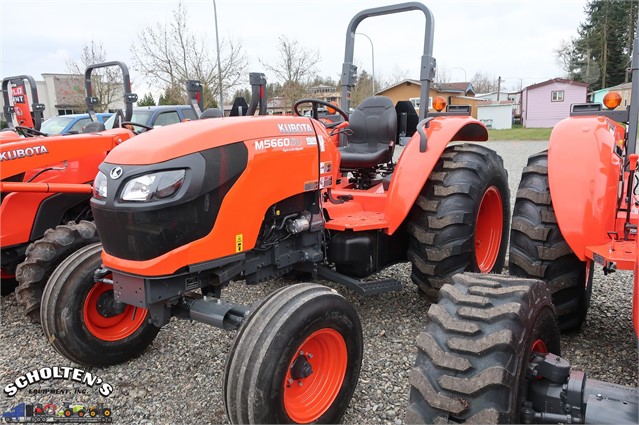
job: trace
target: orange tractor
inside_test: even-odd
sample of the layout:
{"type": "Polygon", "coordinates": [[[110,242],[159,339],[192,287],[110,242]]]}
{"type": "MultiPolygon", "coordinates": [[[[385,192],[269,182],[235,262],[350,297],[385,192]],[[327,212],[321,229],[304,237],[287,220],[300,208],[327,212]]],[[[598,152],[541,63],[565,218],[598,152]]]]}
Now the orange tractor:
{"type": "Polygon", "coordinates": [[[639,219],[636,172],[637,166],[636,142],[639,117],[639,39],[635,37],[632,58],[632,94],[630,106],[623,110],[614,110],[622,100],[618,93],[608,93],[604,99],[605,110],[598,104],[572,104],[570,117],[558,123],[551,133],[548,150],[531,156],[521,178],[511,226],[509,270],[512,277],[465,274],[453,277],[453,284],[442,287],[440,301],[428,310],[429,323],[417,339],[417,360],[410,376],[411,392],[406,421],[412,423],[454,422],[507,423],[590,423],[637,424],[639,420],[639,389],[586,378],[586,373],[572,369],[569,361],[560,357],[560,330],[576,330],[583,324],[590,300],[594,268],[600,265],[606,274],[619,270],[633,271],[632,317],[635,333],[639,336],[639,256],[637,230],[639,219]]]}
{"type": "Polygon", "coordinates": [[[94,367],[122,362],[142,352],[171,317],[195,320],[228,330],[239,329],[227,361],[224,383],[226,412],[232,423],[335,422],[342,416],[354,392],[362,360],[362,329],[354,308],[334,290],[308,282],[279,289],[255,306],[249,306],[221,300],[222,289],[233,280],[244,279],[249,286],[296,270],[339,283],[363,294],[378,294],[402,288],[398,280],[361,280],[397,262],[411,260],[412,278],[422,293],[432,297],[453,274],[465,270],[488,273],[501,271],[505,256],[509,207],[508,177],[498,154],[478,144],[449,144],[455,141],[486,141],[487,128],[464,112],[441,112],[428,117],[426,108],[421,109],[417,130],[397,161],[392,157],[398,133],[396,109],[388,97],[369,97],[349,115],[349,94],[355,82],[356,68],[352,63],[356,28],[362,19],[406,11],[422,12],[426,22],[421,71],[421,105],[427,105],[430,84],[434,74],[432,13],[422,3],[406,3],[362,11],[353,18],[347,31],[345,60],[343,65],[341,109],[316,99],[300,100],[294,107],[299,115],[301,103],[311,102],[314,116],[247,116],[189,122],[144,133],[110,152],[94,180],[91,207],[102,243],[86,246],[64,260],[47,282],[41,309],[43,331],[56,350],[73,361],[94,367]],[[341,123],[318,120],[318,105],[334,108],[345,120],[341,123]],[[349,144],[338,147],[343,137],[349,144]]]}
{"type": "MultiPolygon", "coordinates": [[[[31,134],[40,130],[43,119],[43,113],[46,105],[39,103],[36,83],[33,77],[25,75],[17,76],[4,78],[2,82],[2,94],[4,103],[3,112],[9,131],[17,131],[23,134],[31,134]],[[29,96],[25,82],[29,83],[32,103],[30,107],[29,103],[29,96]],[[14,117],[18,124],[14,125],[14,117]]],[[[7,138],[11,135],[7,134],[5,135],[7,138]]]]}
{"type": "MultiPolygon", "coordinates": [[[[4,294],[13,289],[12,281],[15,276],[18,282],[16,297],[31,320],[38,322],[41,293],[49,275],[65,256],[83,246],[98,240],[92,217],[89,203],[92,181],[98,166],[113,147],[134,136],[133,132],[122,128],[99,133],[94,132],[105,127],[96,120],[87,126],[82,135],[48,137],[38,131],[42,107],[38,107],[37,94],[32,89],[32,96],[36,99],[33,106],[35,119],[33,128],[23,125],[9,128],[15,131],[3,131],[0,135],[0,193],[0,245],[2,252],[2,289],[4,294]]],[[[131,118],[132,104],[138,97],[130,92],[130,81],[127,66],[119,61],[89,66],[85,73],[88,112],[94,117],[93,106],[97,101],[92,95],[91,74],[96,69],[108,66],[119,66],[122,70],[124,79],[125,121],[131,118]]],[[[8,83],[16,78],[4,79],[3,86],[6,101],[8,83]]],[[[35,88],[35,83],[30,79],[30,85],[35,88]]]]}

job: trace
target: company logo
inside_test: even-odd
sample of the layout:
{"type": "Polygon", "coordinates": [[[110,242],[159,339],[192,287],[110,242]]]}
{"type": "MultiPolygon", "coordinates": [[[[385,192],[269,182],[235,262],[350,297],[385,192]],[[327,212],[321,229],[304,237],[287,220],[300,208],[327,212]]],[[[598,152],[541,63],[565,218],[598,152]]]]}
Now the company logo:
{"type": "Polygon", "coordinates": [[[19,391],[24,389],[33,384],[53,380],[65,380],[78,382],[90,388],[97,388],[100,395],[107,397],[113,392],[113,386],[103,381],[103,379],[92,373],[77,368],[69,367],[56,367],[46,367],[28,372],[18,377],[11,383],[5,386],[4,393],[9,397],[15,396],[19,391]]]}
{"type": "Polygon", "coordinates": [[[116,180],[121,177],[123,173],[123,169],[119,166],[117,166],[110,170],[110,177],[115,180],[116,180]]]}
{"type": "Polygon", "coordinates": [[[283,134],[306,133],[313,133],[313,129],[310,124],[302,123],[298,124],[288,123],[284,123],[282,124],[277,124],[279,131],[283,134]]]}
{"type": "Polygon", "coordinates": [[[0,162],[2,161],[13,160],[27,157],[31,157],[35,155],[39,155],[46,154],[49,152],[43,144],[39,146],[27,147],[28,148],[11,150],[11,151],[0,152],[0,162]]]}

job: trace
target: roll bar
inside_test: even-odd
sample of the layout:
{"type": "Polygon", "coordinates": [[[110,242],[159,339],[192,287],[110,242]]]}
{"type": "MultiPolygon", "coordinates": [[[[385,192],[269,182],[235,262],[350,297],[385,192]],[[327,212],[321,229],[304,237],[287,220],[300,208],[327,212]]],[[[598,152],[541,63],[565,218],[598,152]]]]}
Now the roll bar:
{"type": "Polygon", "coordinates": [[[131,93],[131,87],[130,76],[128,68],[123,62],[117,61],[110,61],[112,62],[107,62],[88,66],[85,71],[85,78],[86,102],[88,112],[93,122],[97,121],[97,117],[94,110],[94,105],[99,104],[99,99],[93,95],[91,77],[92,72],[96,69],[114,66],[120,67],[123,76],[124,90],[124,100],[125,104],[124,121],[130,121],[132,116],[133,109],[132,104],[138,100],[137,94],[131,93]]]}
{"type": "Polygon", "coordinates": [[[203,86],[200,80],[187,80],[186,83],[187,94],[188,92],[189,103],[197,119],[200,119],[203,109],[203,86]]]}
{"type": "Polygon", "coordinates": [[[354,43],[357,26],[365,19],[372,17],[418,10],[423,12],[426,21],[423,51],[421,61],[420,82],[421,82],[419,119],[423,121],[428,111],[428,99],[430,88],[430,84],[435,75],[436,60],[433,56],[434,20],[432,13],[424,4],[416,2],[408,2],[399,4],[367,9],[360,12],[353,17],[347,29],[344,62],[342,68],[341,84],[342,88],[340,108],[348,113],[350,104],[350,91],[354,87],[357,74],[357,68],[353,63],[354,43]]]}
{"type": "Polygon", "coordinates": [[[629,113],[627,143],[627,151],[629,154],[636,153],[636,145],[638,133],[639,119],[639,11],[638,9],[637,24],[637,31],[633,43],[633,50],[631,64],[631,95],[629,113]]]}
{"type": "Polygon", "coordinates": [[[45,109],[45,105],[40,103],[39,102],[35,80],[31,76],[25,75],[19,75],[21,76],[16,76],[4,78],[2,82],[2,92],[4,103],[3,113],[8,126],[12,129],[14,128],[13,119],[13,115],[15,112],[15,107],[11,105],[9,92],[10,84],[22,84],[26,81],[29,83],[31,94],[31,110],[33,113],[33,128],[39,131],[43,120],[43,112],[45,109]]]}
{"type": "Polygon", "coordinates": [[[254,115],[256,110],[258,110],[258,115],[267,115],[267,106],[265,94],[266,85],[266,81],[265,74],[261,73],[249,73],[249,78],[252,89],[251,104],[250,104],[246,115],[250,116],[254,115]]]}

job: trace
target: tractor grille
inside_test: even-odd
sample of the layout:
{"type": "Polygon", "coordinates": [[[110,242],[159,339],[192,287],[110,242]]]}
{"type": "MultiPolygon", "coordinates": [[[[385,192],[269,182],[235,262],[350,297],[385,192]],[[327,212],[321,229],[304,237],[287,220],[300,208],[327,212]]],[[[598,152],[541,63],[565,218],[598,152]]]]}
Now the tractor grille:
{"type": "Polygon", "coordinates": [[[216,197],[213,191],[186,203],[151,211],[117,211],[94,208],[94,218],[98,229],[108,229],[99,233],[105,251],[109,254],[119,258],[138,261],[151,259],[164,254],[176,248],[206,236],[213,228],[221,202],[221,198],[218,203],[213,201],[216,197]]]}

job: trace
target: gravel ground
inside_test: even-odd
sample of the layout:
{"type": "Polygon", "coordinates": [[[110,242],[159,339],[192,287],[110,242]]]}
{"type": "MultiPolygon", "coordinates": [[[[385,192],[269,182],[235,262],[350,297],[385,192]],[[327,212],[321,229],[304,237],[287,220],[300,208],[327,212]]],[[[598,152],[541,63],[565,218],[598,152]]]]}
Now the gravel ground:
{"type": "MultiPolygon", "coordinates": [[[[21,390],[14,398],[0,395],[0,408],[3,412],[18,402],[74,401],[80,403],[103,401],[112,408],[114,421],[118,423],[227,423],[221,394],[224,362],[236,332],[222,331],[203,324],[174,320],[159,333],[156,340],[142,356],[125,364],[91,371],[114,387],[114,392],[107,400],[99,396],[96,389],[90,389],[84,394],[73,394],[75,389],[86,387],[64,381],[32,385],[30,389],[69,389],[71,394],[54,396],[29,394],[29,390],[21,390]]],[[[375,423],[402,424],[408,397],[408,374],[414,360],[414,339],[423,325],[429,304],[419,297],[410,279],[410,265],[400,264],[383,271],[379,277],[395,277],[403,283],[403,291],[379,296],[363,297],[337,285],[329,283],[355,305],[363,323],[365,346],[363,365],[358,387],[344,419],[345,423],[375,423]]],[[[632,274],[620,272],[605,277],[598,271],[595,275],[591,307],[583,330],[577,334],[562,337],[562,354],[571,360],[575,368],[586,369],[590,377],[626,385],[637,386],[637,351],[631,321],[632,274]]],[[[25,322],[13,295],[2,297],[0,339],[3,348],[0,366],[0,387],[4,387],[21,374],[44,367],[74,365],[54,351],[45,341],[40,327],[25,322]]],[[[490,142],[486,144],[501,153],[509,172],[513,202],[520,174],[528,156],[546,148],[546,142],[490,142]]],[[[229,300],[251,303],[288,282],[281,280],[249,287],[240,282],[231,284],[224,294],[229,300]]]]}

